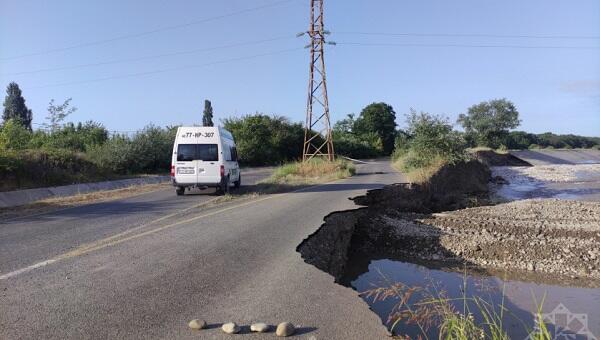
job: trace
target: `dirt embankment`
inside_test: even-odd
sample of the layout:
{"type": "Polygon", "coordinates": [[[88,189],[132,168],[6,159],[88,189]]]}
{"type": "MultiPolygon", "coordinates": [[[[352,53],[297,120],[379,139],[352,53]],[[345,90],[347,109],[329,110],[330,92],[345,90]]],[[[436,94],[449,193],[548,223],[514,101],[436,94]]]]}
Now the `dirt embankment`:
{"type": "Polygon", "coordinates": [[[491,173],[488,167],[477,161],[472,161],[444,166],[425,184],[400,184],[390,185],[383,188],[369,191],[366,195],[354,198],[355,203],[366,206],[371,210],[393,210],[397,211],[427,213],[458,209],[475,205],[481,200],[486,200],[488,191],[488,183],[490,179],[491,173]]]}
{"type": "Polygon", "coordinates": [[[600,286],[600,207],[595,203],[552,200],[530,200],[499,204],[494,206],[475,206],[486,202],[487,185],[490,178],[489,169],[477,161],[443,168],[427,185],[398,184],[371,191],[365,196],[355,198],[355,202],[368,207],[355,210],[335,213],[328,216],[323,226],[300,245],[298,250],[306,261],[331,274],[340,282],[361,273],[371,260],[385,258],[427,264],[431,266],[457,269],[466,266],[473,271],[488,274],[508,273],[518,275],[518,279],[596,287],[600,286]]]}
{"type": "MultiPolygon", "coordinates": [[[[349,258],[352,252],[366,252],[372,254],[384,248],[377,245],[383,230],[380,224],[374,224],[378,217],[400,212],[408,212],[431,213],[446,210],[447,206],[456,209],[471,205],[487,193],[487,183],[490,177],[490,171],[486,166],[476,161],[451,166],[444,166],[427,184],[402,184],[390,185],[383,188],[369,191],[367,195],[354,198],[356,204],[368,207],[354,210],[335,212],[325,217],[325,222],[320,229],[310,236],[299,245],[297,250],[301,253],[305,261],[333,275],[336,279],[340,279],[344,273],[349,258]]],[[[384,247],[388,253],[390,247],[384,247]]]]}
{"type": "Polygon", "coordinates": [[[533,166],[528,162],[523,160],[509,153],[499,153],[495,151],[491,150],[480,150],[472,153],[473,157],[488,166],[533,166]]]}

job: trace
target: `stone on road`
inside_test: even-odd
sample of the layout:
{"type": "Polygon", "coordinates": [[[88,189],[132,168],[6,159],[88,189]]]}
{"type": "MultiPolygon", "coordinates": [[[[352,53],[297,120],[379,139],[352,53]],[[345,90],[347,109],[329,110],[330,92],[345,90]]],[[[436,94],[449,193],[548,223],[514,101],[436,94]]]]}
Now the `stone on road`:
{"type": "Polygon", "coordinates": [[[240,327],[235,323],[234,322],[230,322],[222,325],[222,331],[228,334],[235,334],[239,332],[240,331],[240,327]]]}
{"type": "Polygon", "coordinates": [[[191,320],[188,325],[191,329],[198,330],[206,328],[207,325],[205,321],[204,320],[194,319],[195,320],[191,320]]]}
{"type": "Polygon", "coordinates": [[[256,332],[261,333],[268,332],[270,327],[267,324],[263,323],[255,323],[251,325],[250,328],[252,332],[256,332]]]}
{"type": "Polygon", "coordinates": [[[295,331],[295,329],[294,325],[289,322],[283,322],[278,325],[276,331],[276,335],[280,337],[287,337],[293,335],[295,331]]]}

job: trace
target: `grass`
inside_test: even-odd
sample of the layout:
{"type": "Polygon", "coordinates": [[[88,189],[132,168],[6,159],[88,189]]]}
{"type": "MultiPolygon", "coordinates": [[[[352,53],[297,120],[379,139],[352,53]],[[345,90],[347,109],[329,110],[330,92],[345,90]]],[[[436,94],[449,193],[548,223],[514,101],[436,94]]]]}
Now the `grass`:
{"type": "Polygon", "coordinates": [[[355,174],[355,168],[353,164],[344,160],[338,160],[331,162],[320,159],[313,159],[306,162],[295,162],[286,164],[276,168],[273,174],[267,179],[261,182],[261,184],[272,185],[305,185],[322,183],[350,177],[355,174]]]}
{"type": "MultiPolygon", "coordinates": [[[[400,333],[399,326],[403,323],[407,325],[416,325],[420,333],[418,339],[429,339],[430,331],[433,327],[437,331],[439,339],[454,340],[488,339],[495,340],[510,340],[504,321],[509,316],[517,318],[505,305],[504,294],[504,285],[502,289],[502,298],[499,304],[475,295],[469,297],[466,293],[468,289],[467,285],[466,272],[463,277],[462,296],[455,298],[450,298],[434,284],[430,286],[409,286],[399,282],[392,283],[383,273],[378,272],[383,278],[386,285],[368,290],[359,294],[368,299],[372,298],[374,302],[392,299],[397,300],[389,313],[387,322],[390,326],[390,331],[396,334],[400,333]],[[478,319],[474,317],[475,313],[479,315],[478,319]]],[[[533,329],[528,328],[522,320],[518,320],[533,340],[548,340],[552,338],[542,315],[543,298],[539,305],[534,295],[534,300],[537,307],[534,315],[537,328],[533,329]]],[[[400,335],[396,338],[408,339],[408,335],[400,335]]]]}
{"type": "Polygon", "coordinates": [[[408,155],[404,155],[398,157],[393,161],[392,166],[397,170],[403,173],[411,183],[421,184],[426,182],[437,172],[445,165],[449,162],[444,158],[440,156],[435,157],[428,162],[430,164],[419,167],[415,167],[407,165],[408,155]]]}
{"type": "Polygon", "coordinates": [[[285,164],[279,167],[275,168],[273,173],[270,177],[250,186],[244,186],[240,189],[222,196],[216,199],[214,203],[221,203],[228,202],[234,199],[250,199],[255,198],[261,195],[279,193],[291,191],[303,186],[329,182],[338,179],[348,178],[354,175],[356,170],[353,164],[344,160],[338,160],[331,162],[320,159],[314,159],[307,162],[296,162],[285,164]]]}
{"type": "Polygon", "coordinates": [[[473,153],[481,151],[492,151],[498,154],[508,154],[509,152],[509,150],[507,148],[503,147],[496,149],[484,146],[477,146],[479,147],[468,148],[467,151],[471,153],[473,153]]]}

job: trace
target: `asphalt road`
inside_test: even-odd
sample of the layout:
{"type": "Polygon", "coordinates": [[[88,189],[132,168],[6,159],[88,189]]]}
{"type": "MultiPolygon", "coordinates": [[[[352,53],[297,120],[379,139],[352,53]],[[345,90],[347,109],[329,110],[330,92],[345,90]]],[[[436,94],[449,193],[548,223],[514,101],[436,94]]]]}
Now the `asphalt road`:
{"type": "MultiPolygon", "coordinates": [[[[401,181],[400,175],[392,170],[386,160],[358,166],[358,176],[289,193],[234,200],[216,205],[197,206],[215,196],[197,195],[175,196],[172,189],[121,200],[84,206],[0,224],[0,339],[43,339],[200,338],[214,339],[231,338],[219,329],[221,323],[233,321],[246,326],[254,322],[265,322],[273,325],[288,320],[300,327],[297,337],[311,339],[370,339],[387,338],[387,333],[380,320],[357,295],[355,291],[335,284],[332,277],[303,262],[295,248],[305,238],[319,228],[328,213],[357,207],[348,199],[385,184],[401,181]],[[196,332],[187,328],[187,321],[195,318],[207,319],[212,329],[196,332]]],[[[274,338],[274,333],[264,335],[248,334],[237,337],[274,338]]],[[[251,174],[243,175],[247,184],[251,174]]],[[[258,172],[257,177],[267,174],[258,172]]]]}

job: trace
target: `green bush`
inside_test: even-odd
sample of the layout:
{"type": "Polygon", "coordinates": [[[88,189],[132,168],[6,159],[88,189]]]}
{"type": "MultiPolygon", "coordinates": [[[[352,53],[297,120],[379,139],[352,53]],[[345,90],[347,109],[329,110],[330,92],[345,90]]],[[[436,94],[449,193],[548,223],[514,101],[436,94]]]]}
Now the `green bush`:
{"type": "Polygon", "coordinates": [[[29,145],[32,148],[61,149],[65,149],[82,152],[87,151],[90,147],[103,144],[108,140],[108,132],[101,124],[91,121],[89,121],[83,124],[81,123],[76,124],[70,123],[51,132],[40,130],[34,132],[29,145]]]}
{"type": "Polygon", "coordinates": [[[376,148],[367,140],[361,138],[351,134],[346,134],[334,133],[334,147],[336,155],[342,155],[347,157],[359,159],[363,158],[374,158],[382,154],[382,148],[376,148]]]}
{"type": "Polygon", "coordinates": [[[70,184],[89,181],[99,180],[107,178],[106,174],[101,173],[96,165],[88,160],[84,154],[62,149],[39,149],[33,150],[28,149],[24,150],[11,150],[5,151],[0,154],[0,175],[1,183],[0,190],[11,190],[44,186],[50,186],[70,184]]]}
{"type": "Polygon", "coordinates": [[[27,148],[28,145],[32,137],[32,133],[19,122],[15,119],[8,119],[3,125],[0,130],[0,150],[21,150],[27,148]]]}
{"type": "Polygon", "coordinates": [[[240,118],[228,118],[224,120],[224,127],[233,134],[236,142],[240,162],[244,164],[253,165],[280,164],[286,161],[295,160],[301,158],[302,154],[302,148],[304,137],[304,130],[301,124],[297,123],[291,123],[287,118],[280,116],[271,116],[259,113],[252,115],[247,115],[240,118]]]}
{"type": "Polygon", "coordinates": [[[150,124],[132,138],[122,135],[116,135],[111,138],[102,144],[90,146],[87,153],[90,160],[100,168],[107,172],[118,174],[151,173],[158,172],[165,172],[169,171],[171,160],[173,143],[175,138],[176,128],[172,127],[162,128],[151,125],[150,124]]]}
{"type": "Polygon", "coordinates": [[[435,163],[439,163],[440,158],[449,163],[454,163],[468,158],[466,151],[466,143],[461,134],[453,130],[452,126],[446,118],[439,116],[423,112],[419,113],[411,109],[411,113],[407,117],[407,133],[409,137],[403,137],[396,140],[397,147],[394,153],[393,158],[397,160],[402,159],[402,167],[404,171],[410,171],[415,169],[427,167],[435,163]]]}
{"type": "Polygon", "coordinates": [[[133,172],[137,165],[134,160],[135,156],[131,141],[126,136],[116,135],[103,144],[99,145],[91,146],[87,153],[90,160],[104,171],[119,174],[125,174],[133,172]]]}

